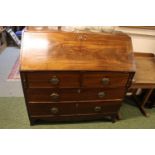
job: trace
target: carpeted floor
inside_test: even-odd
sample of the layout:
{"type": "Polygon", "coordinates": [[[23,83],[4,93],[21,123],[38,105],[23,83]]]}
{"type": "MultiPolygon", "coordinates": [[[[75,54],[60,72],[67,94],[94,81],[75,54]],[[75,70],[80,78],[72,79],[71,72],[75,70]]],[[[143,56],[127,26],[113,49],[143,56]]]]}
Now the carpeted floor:
{"type": "Polygon", "coordinates": [[[19,57],[19,50],[21,49],[14,47],[7,47],[0,55],[0,97],[12,97],[16,96],[16,97],[18,96],[19,97],[23,96],[23,93],[20,80],[11,80],[9,79],[8,81],[8,77],[11,71],[14,66],[16,67],[17,58],[19,57]]]}
{"type": "Polygon", "coordinates": [[[90,129],[115,128],[113,129],[119,128],[123,129],[134,128],[155,128],[155,109],[147,109],[147,110],[150,114],[151,115],[147,118],[142,115],[138,109],[130,100],[126,100],[121,109],[121,114],[123,118],[123,119],[115,123],[108,122],[104,121],[84,122],[72,123],[64,123],[50,124],[38,125],[30,126],[23,97],[1,97],[0,100],[0,128],[6,129],[8,128],[19,129],[17,128],[24,129],[31,129],[29,128],[36,129],[64,129],[64,128],[71,129],[76,129],[74,128],[82,129],[82,128],[86,129],[90,129]]]}
{"type": "Polygon", "coordinates": [[[9,82],[10,81],[13,81],[18,80],[19,82],[20,78],[19,68],[20,66],[20,58],[18,57],[16,61],[15,62],[15,63],[12,68],[8,77],[9,82]]]}

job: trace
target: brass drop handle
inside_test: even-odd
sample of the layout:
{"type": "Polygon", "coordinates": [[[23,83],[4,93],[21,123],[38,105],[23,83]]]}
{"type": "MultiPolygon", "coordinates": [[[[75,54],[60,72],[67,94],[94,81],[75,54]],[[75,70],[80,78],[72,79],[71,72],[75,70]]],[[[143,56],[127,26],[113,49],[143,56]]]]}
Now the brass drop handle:
{"type": "Polygon", "coordinates": [[[102,80],[101,81],[103,85],[105,85],[109,84],[110,80],[109,78],[102,78],[102,80]]]}
{"type": "Polygon", "coordinates": [[[94,109],[95,112],[100,112],[102,110],[101,106],[96,106],[94,109]]]}
{"type": "Polygon", "coordinates": [[[59,83],[59,79],[55,76],[53,76],[50,80],[51,84],[56,85],[59,83]]]}
{"type": "Polygon", "coordinates": [[[59,111],[60,110],[56,107],[52,107],[54,108],[51,108],[51,113],[53,114],[57,114],[59,111]]]}
{"type": "Polygon", "coordinates": [[[106,93],[105,95],[105,92],[99,92],[98,95],[99,98],[101,98],[105,97],[106,93]]]}
{"type": "Polygon", "coordinates": [[[57,93],[53,93],[49,96],[53,97],[51,98],[55,100],[58,99],[59,99],[59,94],[57,93]]]}

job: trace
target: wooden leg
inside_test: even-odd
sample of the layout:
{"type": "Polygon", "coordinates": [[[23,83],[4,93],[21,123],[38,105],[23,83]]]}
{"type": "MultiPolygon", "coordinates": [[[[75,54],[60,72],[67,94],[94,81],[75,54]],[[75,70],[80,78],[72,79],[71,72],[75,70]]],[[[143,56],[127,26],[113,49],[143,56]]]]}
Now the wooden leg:
{"type": "Polygon", "coordinates": [[[148,116],[149,116],[147,112],[146,112],[144,107],[150,96],[153,90],[154,89],[149,89],[144,97],[143,101],[141,104],[134,93],[134,97],[139,108],[143,115],[147,117],[148,116]]]}
{"type": "Polygon", "coordinates": [[[141,105],[142,106],[144,107],[149,98],[153,91],[153,89],[149,89],[145,96],[143,101],[141,105]]]}
{"type": "Polygon", "coordinates": [[[35,120],[31,119],[30,121],[30,125],[33,126],[35,124],[35,120]]]}
{"type": "Polygon", "coordinates": [[[144,107],[149,98],[153,91],[153,89],[149,89],[145,96],[144,95],[144,100],[143,101],[140,105],[140,109],[142,113],[146,116],[149,116],[148,113],[147,114],[144,107]]]}
{"type": "Polygon", "coordinates": [[[111,116],[112,122],[113,123],[117,122],[116,121],[117,115],[116,114],[111,116]]]}

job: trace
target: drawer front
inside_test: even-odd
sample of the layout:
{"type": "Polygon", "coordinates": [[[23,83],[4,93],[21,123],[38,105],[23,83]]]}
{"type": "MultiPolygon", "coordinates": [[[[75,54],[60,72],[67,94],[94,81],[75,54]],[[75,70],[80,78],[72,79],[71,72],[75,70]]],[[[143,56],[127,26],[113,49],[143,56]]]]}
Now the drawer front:
{"type": "Polygon", "coordinates": [[[99,89],[27,89],[27,97],[29,102],[51,102],[68,101],[77,101],[102,100],[109,100],[118,99],[122,99],[124,96],[125,89],[124,88],[106,89],[101,88],[99,89]]]}
{"type": "Polygon", "coordinates": [[[87,102],[79,103],[59,103],[31,103],[28,105],[30,110],[30,114],[33,116],[42,115],[56,115],[54,116],[61,115],[67,115],[92,114],[98,114],[96,113],[105,114],[116,113],[119,111],[121,104],[121,102],[112,101],[108,102],[110,101],[106,102],[93,102],[85,103],[87,102]]]}
{"type": "Polygon", "coordinates": [[[56,103],[36,103],[32,104],[30,103],[29,105],[30,113],[32,116],[39,115],[60,115],[71,114],[75,114],[76,112],[76,105],[72,103],[65,103],[67,104],[59,103],[60,104],[56,103]]]}
{"type": "Polygon", "coordinates": [[[125,89],[123,88],[108,89],[104,88],[105,89],[101,88],[93,89],[88,88],[90,89],[85,89],[81,90],[81,92],[80,99],[83,100],[109,100],[118,99],[122,99],[124,97],[125,89]]]}
{"type": "Polygon", "coordinates": [[[27,89],[27,97],[29,102],[51,102],[68,101],[78,101],[80,98],[80,94],[78,93],[78,89],[27,89]]]}
{"type": "Polygon", "coordinates": [[[117,113],[119,110],[121,106],[121,102],[119,101],[109,101],[105,102],[97,102],[81,103],[78,104],[78,114],[86,114],[101,113],[109,114],[112,113],[117,113]]]}
{"type": "Polygon", "coordinates": [[[117,87],[124,87],[126,84],[127,83],[129,74],[127,73],[106,73],[98,72],[94,73],[96,72],[90,72],[92,73],[87,73],[83,74],[83,87],[96,87],[94,88],[99,87],[112,87],[110,88],[117,87]]]}
{"type": "Polygon", "coordinates": [[[30,88],[53,88],[57,87],[66,88],[71,88],[78,87],[80,86],[79,79],[80,81],[79,77],[80,78],[78,73],[74,73],[60,72],[37,72],[33,73],[29,73],[27,74],[28,86],[30,88]]]}

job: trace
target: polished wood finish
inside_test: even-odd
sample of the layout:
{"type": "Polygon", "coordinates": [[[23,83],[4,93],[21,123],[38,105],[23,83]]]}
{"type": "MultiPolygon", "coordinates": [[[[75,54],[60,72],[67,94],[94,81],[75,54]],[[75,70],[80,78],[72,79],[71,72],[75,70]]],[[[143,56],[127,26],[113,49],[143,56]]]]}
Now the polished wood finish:
{"type": "Polygon", "coordinates": [[[110,87],[110,88],[126,86],[128,80],[129,74],[130,73],[106,72],[94,72],[96,71],[88,72],[65,72],[50,72],[44,71],[46,72],[40,71],[42,72],[36,72],[34,75],[34,72],[31,72],[27,74],[28,86],[30,88],[54,88],[58,87],[63,88],[77,88],[81,86],[82,87],[92,87],[96,88],[101,87],[110,87]],[[60,81],[56,84],[52,84],[51,80],[54,76],[55,77],[60,81]],[[107,84],[102,81],[106,78],[110,81],[107,84]]]}
{"type": "Polygon", "coordinates": [[[49,89],[41,89],[37,88],[39,89],[27,89],[28,100],[31,102],[50,102],[65,101],[75,101],[79,100],[80,94],[78,93],[78,89],[59,89],[55,90],[49,89]],[[53,97],[55,93],[58,97],[57,98],[53,97]]]}
{"type": "Polygon", "coordinates": [[[102,119],[106,116],[111,116],[113,123],[116,119],[124,96],[131,83],[135,70],[134,60],[132,50],[132,46],[130,37],[122,33],[114,33],[110,34],[106,33],[101,34],[101,33],[72,32],[54,31],[35,31],[30,29],[24,32],[22,43],[21,56],[21,63],[20,70],[23,87],[29,118],[32,125],[36,120],[53,121],[51,122],[60,121],[70,121],[87,120],[102,119]]]}
{"type": "Polygon", "coordinates": [[[136,67],[137,68],[136,73],[133,80],[132,87],[133,88],[154,88],[155,86],[155,55],[152,53],[136,53],[135,51],[135,55],[136,67]]]}
{"type": "Polygon", "coordinates": [[[133,82],[131,86],[132,89],[135,89],[135,93],[133,94],[136,100],[136,102],[141,112],[146,116],[148,116],[148,113],[146,112],[144,106],[145,108],[146,103],[151,95],[155,87],[155,55],[152,53],[140,53],[140,52],[134,53],[136,62],[136,69],[137,67],[136,73],[134,77],[133,82]],[[146,95],[144,97],[142,102],[139,101],[136,97],[136,90],[140,89],[138,88],[144,89],[148,89],[146,95]]]}
{"type": "Polygon", "coordinates": [[[125,91],[124,88],[118,89],[119,88],[113,89],[101,89],[97,88],[95,89],[91,88],[87,89],[50,89],[43,89],[37,88],[39,89],[27,89],[27,94],[29,102],[49,102],[66,101],[75,101],[84,100],[82,101],[89,100],[106,100],[121,99],[123,98],[124,92],[125,91]],[[56,96],[58,97],[53,97],[56,96]]]}
{"type": "Polygon", "coordinates": [[[30,112],[32,116],[48,116],[48,117],[53,115],[56,116],[68,115],[83,114],[91,114],[100,113],[109,114],[113,113],[115,114],[118,109],[119,111],[119,109],[121,105],[120,101],[107,101],[105,102],[89,102],[87,103],[83,102],[79,102],[73,103],[69,102],[65,104],[61,103],[42,103],[44,102],[38,103],[33,103],[29,104],[30,108],[30,112]],[[54,108],[58,110],[54,111],[53,110],[54,108]]]}
{"type": "Polygon", "coordinates": [[[60,32],[51,32],[47,33],[43,32],[38,33],[32,32],[25,32],[23,36],[23,43],[21,51],[21,71],[41,71],[46,70],[51,71],[62,71],[67,70],[69,71],[86,70],[93,71],[91,70],[106,71],[113,71],[134,72],[135,68],[133,61],[132,47],[131,43],[131,39],[127,35],[107,34],[96,34],[92,33],[86,34],[82,33],[60,32]],[[88,40],[93,41],[93,43],[85,43],[87,39],[85,40],[85,35],[87,35],[88,40]]]}
{"type": "Polygon", "coordinates": [[[124,94],[124,88],[120,89],[116,88],[117,89],[110,89],[102,88],[104,89],[98,88],[94,88],[96,89],[90,88],[88,89],[82,89],[81,92],[81,97],[80,95],[81,100],[105,100],[121,99],[122,99],[122,97],[124,94]]]}
{"type": "Polygon", "coordinates": [[[89,72],[88,74],[88,72],[85,74],[83,74],[83,87],[105,87],[103,88],[108,87],[113,87],[111,88],[118,87],[126,86],[128,79],[129,73],[121,73],[115,72],[117,73],[109,72],[89,72]],[[106,78],[110,81],[107,84],[102,81],[106,78]]]}
{"type": "Polygon", "coordinates": [[[34,104],[29,104],[30,110],[31,115],[34,116],[38,116],[39,114],[39,116],[43,115],[47,116],[52,115],[50,116],[55,115],[68,115],[72,114],[72,115],[76,113],[76,104],[70,103],[62,104],[64,103],[58,103],[60,104],[56,103],[38,103],[34,104]],[[54,112],[53,110],[54,108],[58,110],[54,112]]]}
{"type": "Polygon", "coordinates": [[[71,88],[80,87],[80,81],[79,83],[80,78],[80,74],[79,76],[78,72],[37,72],[33,73],[35,72],[31,72],[27,74],[28,86],[30,88],[54,88],[58,87],[63,88],[71,88]],[[57,84],[53,84],[51,80],[53,79],[51,78],[57,78],[59,80],[57,84]]]}
{"type": "Polygon", "coordinates": [[[115,115],[116,111],[118,111],[121,105],[120,101],[115,102],[113,101],[108,102],[108,101],[106,102],[95,102],[83,103],[79,103],[78,106],[78,113],[81,114],[101,113],[108,114],[114,113],[115,115]]]}

